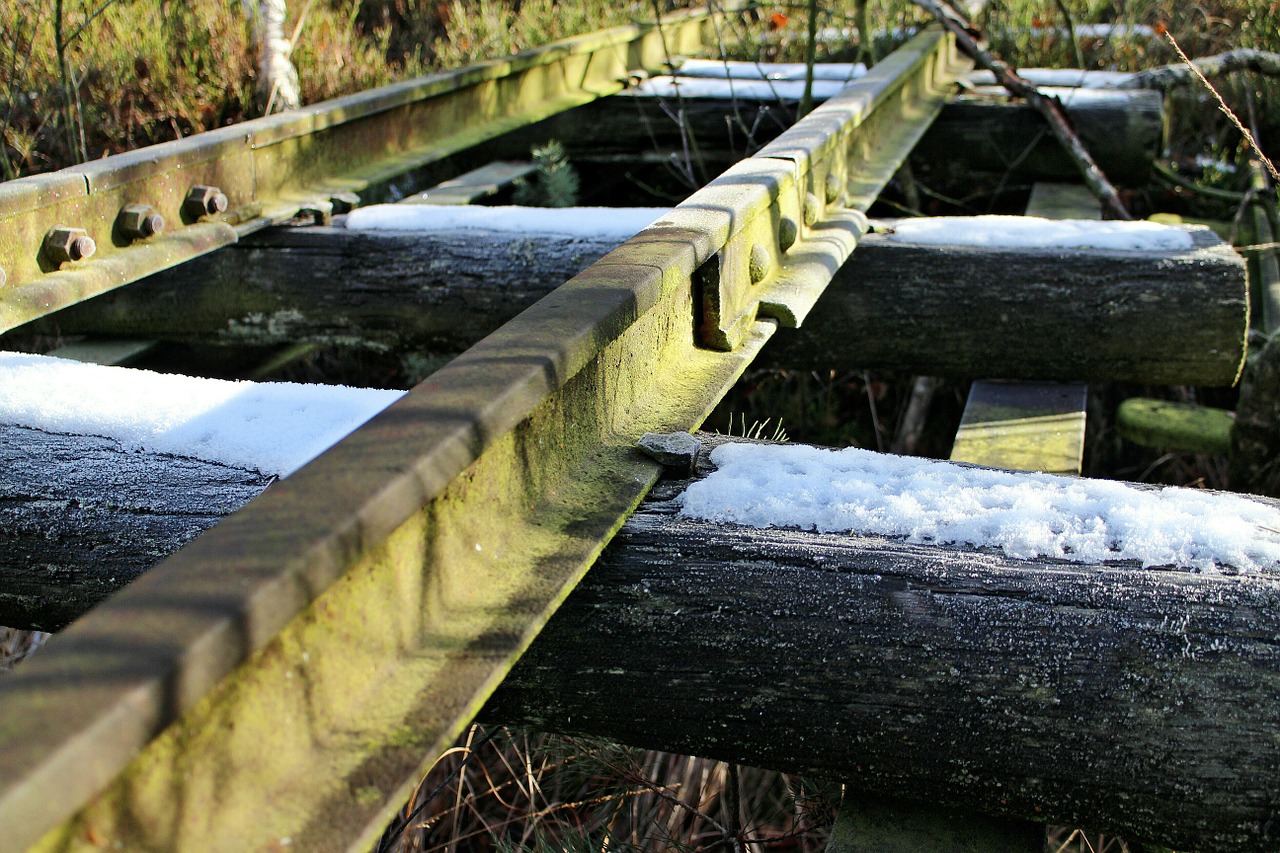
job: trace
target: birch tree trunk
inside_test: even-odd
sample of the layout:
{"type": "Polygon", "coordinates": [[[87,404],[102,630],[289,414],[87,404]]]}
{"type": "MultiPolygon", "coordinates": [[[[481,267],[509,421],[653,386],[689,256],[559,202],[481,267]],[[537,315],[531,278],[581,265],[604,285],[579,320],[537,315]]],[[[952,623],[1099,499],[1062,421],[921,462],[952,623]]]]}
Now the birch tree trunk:
{"type": "Polygon", "coordinates": [[[266,114],[298,108],[301,104],[297,72],[290,59],[292,43],[285,35],[284,29],[287,15],[286,0],[244,0],[246,11],[253,21],[258,51],[259,93],[266,114]]]}

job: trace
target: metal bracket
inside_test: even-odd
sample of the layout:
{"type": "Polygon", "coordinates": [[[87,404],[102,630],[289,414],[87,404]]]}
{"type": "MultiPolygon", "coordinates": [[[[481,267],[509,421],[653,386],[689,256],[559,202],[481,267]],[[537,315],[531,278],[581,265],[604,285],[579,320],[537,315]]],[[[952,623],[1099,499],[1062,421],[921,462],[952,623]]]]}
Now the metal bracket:
{"type": "Polygon", "coordinates": [[[758,315],[775,319],[785,326],[798,326],[869,227],[865,213],[944,105],[949,87],[972,67],[939,27],[931,27],[748,160],[739,163],[685,201],[659,223],[713,235],[714,251],[700,262],[694,276],[695,326],[700,346],[727,351],[738,347],[758,315]]]}

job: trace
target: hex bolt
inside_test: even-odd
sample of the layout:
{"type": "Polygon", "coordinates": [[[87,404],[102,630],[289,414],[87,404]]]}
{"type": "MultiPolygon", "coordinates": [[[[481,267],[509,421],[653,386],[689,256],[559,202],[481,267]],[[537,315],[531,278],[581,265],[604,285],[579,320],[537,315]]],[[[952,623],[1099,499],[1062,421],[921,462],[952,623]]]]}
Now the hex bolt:
{"type": "Polygon", "coordinates": [[[778,238],[780,249],[784,252],[788,251],[798,238],[798,226],[795,220],[789,217],[783,217],[779,220],[778,229],[778,238]]]}
{"type": "Polygon", "coordinates": [[[48,260],[59,265],[66,262],[79,261],[91,257],[96,250],[96,244],[84,229],[61,226],[56,226],[46,234],[42,248],[48,260]]]}
{"type": "Polygon", "coordinates": [[[841,182],[838,177],[834,172],[829,172],[826,177],[825,182],[825,194],[827,203],[832,204],[836,203],[840,197],[842,189],[841,182]]]}
{"type": "Polygon", "coordinates": [[[117,219],[117,223],[122,233],[134,240],[147,238],[163,232],[165,225],[165,219],[150,206],[143,204],[133,204],[123,207],[117,219]]]}
{"type": "Polygon", "coordinates": [[[811,226],[815,225],[820,220],[823,209],[823,204],[816,194],[808,192],[805,197],[803,212],[803,218],[806,225],[811,226]]]}
{"type": "Polygon", "coordinates": [[[225,212],[228,207],[228,197],[216,187],[199,185],[191,187],[182,205],[183,213],[193,220],[197,220],[225,212]]]}
{"type": "Polygon", "coordinates": [[[748,271],[750,280],[753,285],[758,284],[764,280],[769,272],[770,262],[769,252],[762,243],[754,243],[751,248],[748,261],[748,271]]]}

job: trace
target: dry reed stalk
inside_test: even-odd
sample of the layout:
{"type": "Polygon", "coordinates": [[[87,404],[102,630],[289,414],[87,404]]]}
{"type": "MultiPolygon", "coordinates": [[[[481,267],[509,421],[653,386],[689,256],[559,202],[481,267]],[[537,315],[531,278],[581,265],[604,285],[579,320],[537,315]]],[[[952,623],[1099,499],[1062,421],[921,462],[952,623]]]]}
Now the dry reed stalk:
{"type": "Polygon", "coordinates": [[[396,827],[388,829],[379,851],[530,850],[580,851],[607,849],[611,851],[738,850],[748,853],[785,850],[800,853],[821,851],[833,808],[811,795],[811,785],[776,772],[740,767],[737,795],[744,819],[736,833],[722,816],[729,798],[727,765],[712,760],[630,748],[589,740],[474,726],[436,764],[417,789],[396,827]]]}

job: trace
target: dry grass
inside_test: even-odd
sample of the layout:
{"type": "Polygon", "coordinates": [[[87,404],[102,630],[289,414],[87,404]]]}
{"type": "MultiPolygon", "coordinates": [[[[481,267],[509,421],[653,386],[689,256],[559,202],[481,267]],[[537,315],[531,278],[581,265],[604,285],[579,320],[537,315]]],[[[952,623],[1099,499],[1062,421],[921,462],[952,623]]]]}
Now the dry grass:
{"type": "Polygon", "coordinates": [[[9,672],[18,664],[36,651],[50,635],[44,632],[20,630],[7,627],[0,627],[0,673],[9,672]]]}
{"type": "MultiPolygon", "coordinates": [[[[258,115],[262,105],[255,100],[256,72],[250,22],[237,1],[205,0],[102,0],[66,0],[61,4],[66,64],[65,87],[55,44],[56,0],[10,0],[0,12],[0,178],[11,179],[219,127],[258,115]]],[[[648,4],[616,4],[598,0],[564,3],[553,0],[451,0],[291,0],[286,31],[295,36],[292,59],[297,67],[304,103],[311,103],[418,75],[534,47],[562,37],[652,15],[648,4]]]]}
{"type": "Polygon", "coordinates": [[[527,850],[542,851],[654,851],[687,850],[790,851],[806,853],[822,850],[834,810],[833,791],[779,773],[747,768],[732,768],[720,762],[630,748],[606,742],[475,726],[437,763],[380,843],[379,851],[527,850]],[[736,793],[739,805],[735,816],[733,805],[736,793]]]}

